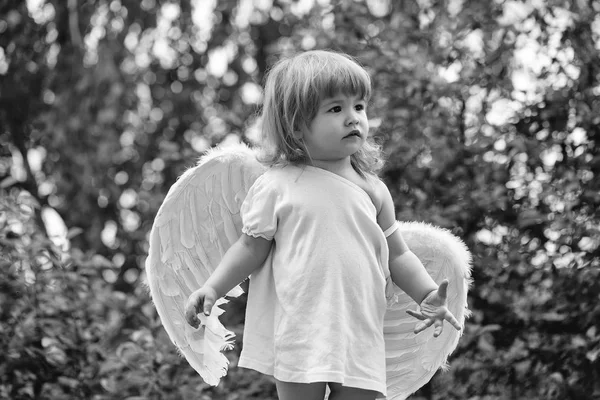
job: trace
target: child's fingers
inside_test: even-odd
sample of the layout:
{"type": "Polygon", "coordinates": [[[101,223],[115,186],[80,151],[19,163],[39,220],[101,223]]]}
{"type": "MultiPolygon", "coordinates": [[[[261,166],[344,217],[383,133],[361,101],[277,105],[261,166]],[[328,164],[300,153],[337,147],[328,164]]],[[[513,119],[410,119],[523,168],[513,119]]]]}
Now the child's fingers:
{"type": "Polygon", "coordinates": [[[414,333],[417,334],[423,331],[429,327],[434,324],[434,320],[429,318],[423,321],[418,324],[417,324],[414,330],[414,333]]]}
{"type": "Polygon", "coordinates": [[[447,290],[449,282],[447,279],[444,279],[439,286],[438,290],[438,294],[441,299],[446,299],[447,297],[447,290]]]}
{"type": "Polygon", "coordinates": [[[461,325],[458,321],[450,311],[447,311],[446,315],[445,316],[445,320],[449,322],[455,329],[460,330],[462,329],[461,325]]]}
{"type": "Polygon", "coordinates": [[[422,314],[414,311],[412,310],[406,310],[406,313],[420,320],[424,320],[428,317],[426,317],[422,314]]]}
{"type": "Polygon", "coordinates": [[[442,333],[443,329],[443,321],[439,320],[436,320],[434,323],[434,332],[433,336],[436,337],[437,337],[442,333]]]}
{"type": "Polygon", "coordinates": [[[198,327],[199,323],[197,316],[197,307],[198,299],[193,293],[188,299],[185,306],[185,313],[186,321],[192,326],[196,328],[198,327]]]}
{"type": "Polygon", "coordinates": [[[212,305],[214,301],[209,299],[202,293],[192,293],[189,297],[186,303],[185,308],[185,316],[187,321],[192,327],[197,328],[201,324],[197,316],[199,312],[201,307],[203,307],[203,311],[205,315],[210,315],[210,310],[212,309],[212,305]]]}
{"type": "Polygon", "coordinates": [[[207,295],[204,299],[203,313],[207,316],[209,316],[211,312],[212,308],[214,304],[214,300],[208,296],[207,295]]]}

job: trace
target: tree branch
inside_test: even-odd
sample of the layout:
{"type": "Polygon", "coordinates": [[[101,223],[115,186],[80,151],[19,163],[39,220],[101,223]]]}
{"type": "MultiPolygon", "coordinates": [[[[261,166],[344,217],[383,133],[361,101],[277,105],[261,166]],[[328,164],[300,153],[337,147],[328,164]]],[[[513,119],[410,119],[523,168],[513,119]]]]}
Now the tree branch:
{"type": "Polygon", "coordinates": [[[69,20],[69,28],[72,45],[81,49],[85,48],[84,47],[83,42],[79,28],[79,22],[77,6],[77,0],[68,0],[69,20]]]}
{"type": "MultiPolygon", "coordinates": [[[[32,195],[41,206],[48,205],[47,198],[40,195],[38,186],[30,166],[27,156],[28,151],[25,140],[26,135],[24,125],[11,120],[10,131],[13,143],[21,155],[26,175],[25,181],[18,183],[21,187],[32,195]]],[[[48,236],[41,214],[41,207],[34,209],[35,215],[35,222],[42,231],[48,236]]]]}

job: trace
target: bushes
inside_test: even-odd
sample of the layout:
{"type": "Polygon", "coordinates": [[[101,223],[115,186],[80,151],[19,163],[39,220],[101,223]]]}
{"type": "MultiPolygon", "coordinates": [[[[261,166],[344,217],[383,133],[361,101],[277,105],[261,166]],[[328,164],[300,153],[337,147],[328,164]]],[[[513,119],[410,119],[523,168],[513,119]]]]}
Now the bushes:
{"type": "Polygon", "coordinates": [[[0,352],[5,356],[0,375],[0,397],[16,399],[42,398],[47,399],[113,398],[110,393],[128,394],[133,383],[153,391],[152,377],[155,372],[154,364],[158,358],[164,362],[163,349],[169,344],[164,340],[152,340],[153,330],[157,329],[153,310],[143,290],[128,295],[120,292],[114,292],[102,277],[104,261],[101,256],[89,256],[76,249],[65,252],[48,240],[35,222],[38,205],[24,192],[13,192],[2,197],[2,223],[0,232],[3,248],[0,271],[1,299],[0,352]]]}
{"type": "Polygon", "coordinates": [[[600,398],[600,365],[598,358],[600,347],[599,323],[600,319],[600,307],[598,301],[600,269],[590,267],[581,269],[560,269],[548,271],[531,269],[525,275],[517,275],[514,270],[506,269],[493,279],[486,282],[484,277],[478,282],[472,294],[474,314],[467,324],[466,331],[452,360],[450,373],[438,373],[433,382],[436,393],[446,393],[435,399],[496,399],[501,400],[536,399],[579,400],[600,398]]]}
{"type": "MultiPolygon", "coordinates": [[[[3,249],[0,260],[0,353],[4,356],[0,366],[0,398],[21,399],[169,399],[205,398],[209,399],[234,398],[275,398],[272,382],[256,374],[233,370],[219,388],[209,388],[176,351],[162,328],[145,288],[138,286],[132,294],[115,291],[102,275],[110,263],[101,256],[84,253],[78,249],[61,250],[50,240],[35,222],[39,206],[26,192],[13,191],[0,196],[0,243],[3,249]],[[232,391],[239,397],[230,397],[232,391]]],[[[234,363],[238,355],[232,351],[229,355],[234,363]]]]}
{"type": "MultiPolygon", "coordinates": [[[[204,399],[277,399],[272,380],[248,370],[233,368],[218,388],[209,388],[176,352],[161,326],[145,288],[139,286],[131,293],[115,291],[102,274],[111,264],[101,256],[84,253],[78,249],[60,250],[35,223],[38,206],[27,193],[14,191],[1,196],[0,240],[3,250],[0,261],[0,353],[4,355],[0,368],[0,398],[25,399],[185,399],[194,397],[204,399]]],[[[600,306],[598,301],[600,270],[588,267],[579,269],[529,269],[516,273],[515,269],[479,272],[471,298],[474,315],[468,322],[463,338],[451,360],[451,371],[438,373],[431,383],[412,398],[421,399],[599,399],[600,306]]],[[[244,298],[230,306],[228,326],[233,326],[238,336],[236,349],[240,348],[244,298]]],[[[228,356],[234,366],[239,353],[229,351],[228,356]]]]}

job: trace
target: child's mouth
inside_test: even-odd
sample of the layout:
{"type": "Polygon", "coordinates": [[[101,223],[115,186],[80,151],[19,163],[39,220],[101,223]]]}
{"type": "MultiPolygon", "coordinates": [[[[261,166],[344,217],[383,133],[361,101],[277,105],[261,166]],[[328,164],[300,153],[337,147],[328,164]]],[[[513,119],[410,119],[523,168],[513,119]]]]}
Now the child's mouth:
{"type": "Polygon", "coordinates": [[[347,138],[356,137],[360,138],[362,137],[359,131],[358,130],[354,130],[351,132],[343,138],[347,138]]]}

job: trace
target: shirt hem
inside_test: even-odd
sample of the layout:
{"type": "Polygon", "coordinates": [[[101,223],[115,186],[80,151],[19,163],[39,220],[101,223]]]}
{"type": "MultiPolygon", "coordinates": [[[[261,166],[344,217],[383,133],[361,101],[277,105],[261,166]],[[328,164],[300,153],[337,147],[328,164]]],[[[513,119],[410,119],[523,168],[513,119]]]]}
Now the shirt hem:
{"type": "Polygon", "coordinates": [[[238,367],[240,367],[248,369],[252,369],[259,372],[264,374],[273,376],[274,374],[273,368],[271,364],[262,363],[255,360],[245,358],[245,357],[241,356],[238,362],[238,367]]]}
{"type": "Polygon", "coordinates": [[[285,382],[303,383],[326,382],[338,383],[344,386],[376,391],[379,395],[378,398],[386,396],[387,387],[383,384],[372,380],[356,377],[349,377],[337,372],[325,371],[308,373],[304,372],[294,372],[278,369],[276,371],[272,365],[263,363],[258,361],[245,358],[239,358],[238,366],[243,368],[252,369],[263,374],[272,376],[276,379],[285,382]]]}

